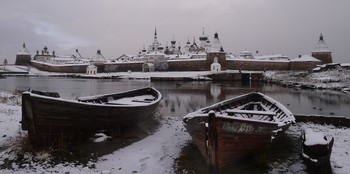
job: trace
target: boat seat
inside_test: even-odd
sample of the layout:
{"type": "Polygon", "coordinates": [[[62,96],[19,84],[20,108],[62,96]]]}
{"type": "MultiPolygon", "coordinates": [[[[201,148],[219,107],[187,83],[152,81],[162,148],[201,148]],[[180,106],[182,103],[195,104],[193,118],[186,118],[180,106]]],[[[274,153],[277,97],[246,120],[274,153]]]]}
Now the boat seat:
{"type": "Polygon", "coordinates": [[[153,101],[148,100],[144,99],[146,100],[132,100],[132,102],[136,102],[145,103],[151,103],[153,101]]]}
{"type": "Polygon", "coordinates": [[[128,104],[122,103],[108,102],[105,104],[112,105],[130,105],[128,104]]]}
{"type": "Polygon", "coordinates": [[[242,114],[246,114],[259,115],[274,116],[277,114],[275,112],[263,111],[247,110],[241,110],[233,109],[229,109],[225,111],[228,113],[230,113],[237,114],[235,113],[242,114]]]}

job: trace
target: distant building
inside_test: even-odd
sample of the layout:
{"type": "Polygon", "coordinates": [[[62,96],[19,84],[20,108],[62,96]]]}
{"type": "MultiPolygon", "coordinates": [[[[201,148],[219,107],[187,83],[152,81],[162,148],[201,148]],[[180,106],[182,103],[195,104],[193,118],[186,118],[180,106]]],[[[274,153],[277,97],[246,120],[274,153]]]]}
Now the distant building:
{"type": "Polygon", "coordinates": [[[138,61],[142,61],[144,60],[144,56],[141,57],[137,55],[130,55],[124,54],[122,55],[116,59],[114,60],[116,61],[123,62],[138,61]]]}
{"type": "Polygon", "coordinates": [[[154,72],[155,70],[155,65],[152,63],[144,63],[142,66],[142,71],[145,72],[154,72]]]}
{"type": "Polygon", "coordinates": [[[331,52],[332,54],[332,51],[330,51],[324,40],[322,33],[321,32],[317,45],[316,49],[313,51],[312,52],[312,56],[320,60],[323,64],[332,63],[333,63],[331,52]]]}
{"type": "MultiPolygon", "coordinates": [[[[148,51],[144,45],[137,55],[132,55],[124,54],[113,60],[113,61],[117,62],[121,62],[142,61],[149,62],[149,58],[159,57],[159,55],[164,55],[164,60],[172,60],[177,59],[181,60],[188,59],[206,59],[207,55],[207,52],[211,46],[211,42],[209,41],[208,36],[206,36],[204,32],[204,27],[202,34],[199,38],[199,43],[198,45],[194,36],[192,43],[188,40],[183,48],[180,45],[174,38],[170,41],[170,45],[167,43],[165,47],[158,41],[157,29],[155,29],[153,42],[148,46],[148,51]],[[153,56],[156,52],[157,56],[153,56]]],[[[158,69],[156,64],[156,70],[158,69]]]]}
{"type": "Polygon", "coordinates": [[[26,47],[25,43],[23,43],[22,48],[16,55],[16,60],[15,65],[28,65],[30,63],[31,59],[31,54],[30,56],[29,52],[26,47]]]}
{"type": "Polygon", "coordinates": [[[103,56],[100,49],[98,49],[96,54],[90,61],[91,64],[97,65],[101,65],[107,62],[106,58],[103,56]]]}
{"type": "Polygon", "coordinates": [[[87,66],[86,70],[86,74],[89,75],[96,75],[97,73],[97,66],[93,65],[88,65],[90,66],[87,66]]]}
{"type": "Polygon", "coordinates": [[[214,36],[214,38],[212,42],[210,47],[207,52],[206,65],[204,66],[208,67],[204,69],[210,69],[211,64],[214,62],[214,59],[217,59],[217,64],[218,62],[221,66],[221,69],[226,71],[227,67],[226,53],[225,53],[218,36],[218,33],[215,33],[214,36]]]}
{"type": "Polygon", "coordinates": [[[218,58],[216,57],[215,56],[214,61],[211,65],[211,72],[215,72],[214,73],[222,71],[221,70],[221,66],[218,62],[218,58]]]}
{"type": "Polygon", "coordinates": [[[107,60],[102,54],[100,49],[98,49],[96,55],[92,58],[85,58],[81,57],[81,56],[77,49],[76,52],[78,53],[79,57],[77,57],[74,55],[57,55],[55,51],[53,50],[51,55],[47,46],[45,46],[41,51],[37,50],[33,60],[47,63],[54,64],[62,65],[67,64],[67,65],[70,64],[70,65],[75,64],[79,64],[77,65],[84,64],[89,64],[100,65],[105,63],[108,62],[107,60]]]}
{"type": "Polygon", "coordinates": [[[248,51],[247,49],[245,50],[241,52],[240,51],[239,57],[241,57],[245,59],[254,59],[254,57],[251,51],[248,51]]]}

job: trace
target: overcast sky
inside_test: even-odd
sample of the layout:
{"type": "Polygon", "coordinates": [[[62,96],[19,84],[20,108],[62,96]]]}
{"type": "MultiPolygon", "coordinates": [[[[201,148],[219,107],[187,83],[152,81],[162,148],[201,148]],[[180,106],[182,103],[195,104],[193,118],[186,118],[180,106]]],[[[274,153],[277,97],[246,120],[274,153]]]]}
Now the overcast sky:
{"type": "Polygon", "coordinates": [[[97,49],[101,49],[103,55],[107,58],[116,58],[123,54],[136,54],[144,45],[148,46],[153,40],[154,29],[157,25],[158,40],[164,45],[173,38],[184,47],[188,37],[192,43],[194,35],[198,40],[204,26],[208,38],[213,40],[213,34],[217,31],[225,52],[237,54],[246,49],[254,52],[258,49],[260,54],[275,54],[280,53],[293,58],[305,54],[309,54],[315,49],[320,33],[323,33],[327,45],[333,52],[333,62],[350,62],[349,52],[350,48],[350,0],[200,0],[103,0],[99,1],[93,0],[59,0],[55,1],[41,0],[0,0],[0,65],[6,57],[10,63],[14,63],[16,55],[24,42],[32,55],[46,45],[50,51],[55,50],[56,54],[67,55],[75,54],[75,49],[79,49],[80,53],[86,57],[93,57],[96,53],[97,49]]]}

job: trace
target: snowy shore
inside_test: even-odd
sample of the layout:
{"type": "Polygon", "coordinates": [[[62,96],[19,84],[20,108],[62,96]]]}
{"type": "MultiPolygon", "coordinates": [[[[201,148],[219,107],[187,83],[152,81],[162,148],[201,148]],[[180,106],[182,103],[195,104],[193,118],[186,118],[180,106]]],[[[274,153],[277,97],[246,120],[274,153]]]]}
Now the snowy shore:
{"type": "Polygon", "coordinates": [[[284,86],[296,88],[321,89],[325,89],[341,91],[345,92],[350,91],[350,70],[342,68],[335,68],[337,69],[332,69],[324,71],[308,73],[307,71],[268,71],[264,73],[263,81],[269,83],[273,83],[278,84],[284,86]]]}
{"type": "MultiPolygon", "coordinates": [[[[78,174],[83,173],[144,173],[148,174],[159,173],[176,173],[177,167],[176,163],[183,147],[190,143],[191,138],[182,125],[181,119],[166,117],[160,119],[160,125],[158,129],[150,135],[129,145],[97,158],[97,160],[91,160],[85,164],[70,162],[53,163],[53,156],[45,152],[34,153],[25,152],[23,156],[18,155],[21,151],[19,141],[26,136],[26,131],[20,130],[21,109],[21,105],[20,95],[15,95],[5,92],[0,92],[0,133],[0,173],[74,173],[78,174]]],[[[331,158],[331,163],[334,173],[347,173],[350,169],[348,165],[350,162],[350,144],[350,128],[342,127],[336,127],[328,125],[321,125],[309,123],[299,123],[294,125],[287,131],[287,135],[293,139],[298,139],[300,136],[300,130],[304,128],[310,128],[316,131],[322,132],[326,135],[335,137],[335,141],[331,158]]],[[[270,168],[269,173],[306,173],[306,169],[303,163],[300,159],[300,154],[297,147],[294,148],[295,153],[284,160],[278,160],[269,164],[270,168]]],[[[189,171],[187,168],[180,170],[185,173],[189,171]]]]}

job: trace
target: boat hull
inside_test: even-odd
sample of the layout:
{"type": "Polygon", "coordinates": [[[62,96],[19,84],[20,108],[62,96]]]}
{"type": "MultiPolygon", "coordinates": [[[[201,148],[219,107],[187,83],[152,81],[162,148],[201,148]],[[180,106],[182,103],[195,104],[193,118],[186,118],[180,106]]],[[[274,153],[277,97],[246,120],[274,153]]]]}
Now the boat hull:
{"type": "Polygon", "coordinates": [[[114,130],[124,126],[136,125],[139,122],[144,120],[149,117],[156,108],[160,100],[154,102],[147,105],[131,106],[116,105],[96,104],[67,100],[56,98],[37,95],[30,93],[22,93],[22,128],[28,130],[29,138],[30,142],[35,146],[39,146],[53,144],[57,142],[59,138],[71,138],[80,137],[101,130],[114,130]]]}
{"type": "Polygon", "coordinates": [[[222,168],[237,161],[260,151],[267,144],[271,142],[272,138],[276,133],[277,125],[272,123],[258,123],[253,121],[236,119],[221,117],[215,117],[215,121],[206,126],[204,123],[208,123],[208,116],[202,116],[198,117],[194,117],[185,121],[185,127],[191,136],[193,141],[198,147],[202,155],[210,166],[214,161],[218,168],[222,168]],[[210,136],[212,126],[214,126],[215,133],[214,138],[210,136]],[[207,141],[213,141],[216,143],[214,148],[210,147],[210,142],[207,141]],[[215,153],[215,159],[210,159],[214,157],[213,153],[215,153]],[[210,139],[215,138],[215,141],[210,139]]]}

